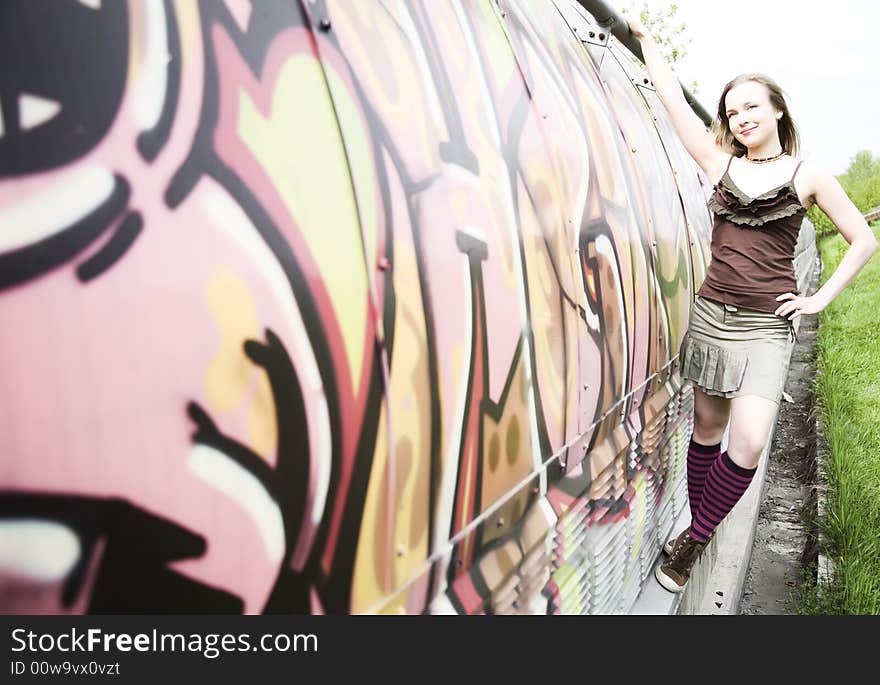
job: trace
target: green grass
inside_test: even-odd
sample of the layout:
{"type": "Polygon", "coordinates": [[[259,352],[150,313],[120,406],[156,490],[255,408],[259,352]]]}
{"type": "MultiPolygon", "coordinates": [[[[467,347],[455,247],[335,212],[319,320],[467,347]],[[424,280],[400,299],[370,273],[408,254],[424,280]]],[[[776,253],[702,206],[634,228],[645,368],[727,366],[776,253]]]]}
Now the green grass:
{"type": "MultiPolygon", "coordinates": [[[[825,519],[819,522],[833,570],[829,582],[807,583],[802,590],[798,612],[814,614],[880,614],[880,256],[875,255],[853,282],[820,314],[817,348],[818,370],[815,385],[817,403],[824,416],[830,456],[825,466],[828,494],[825,519]]],[[[840,235],[820,239],[819,247],[823,262],[822,283],[834,272],[848,246],[840,235]]],[[[880,223],[871,226],[880,239],[880,223]]]]}

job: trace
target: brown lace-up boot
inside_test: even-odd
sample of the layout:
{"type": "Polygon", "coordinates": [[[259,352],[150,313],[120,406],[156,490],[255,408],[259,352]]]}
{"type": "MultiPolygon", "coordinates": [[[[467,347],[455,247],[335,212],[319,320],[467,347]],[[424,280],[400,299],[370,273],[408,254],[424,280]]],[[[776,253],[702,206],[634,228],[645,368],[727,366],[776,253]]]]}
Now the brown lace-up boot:
{"type": "Polygon", "coordinates": [[[672,550],[670,558],[656,569],[655,576],[662,586],[672,592],[681,592],[687,583],[693,566],[699,558],[703,550],[708,543],[693,539],[690,535],[690,528],[677,538],[672,550]]]}
{"type": "Polygon", "coordinates": [[[664,546],[664,552],[668,555],[672,555],[675,548],[684,538],[688,532],[689,528],[685,528],[679,535],[675,537],[668,540],[664,546]]]}
{"type": "MultiPolygon", "coordinates": [[[[663,550],[667,555],[671,555],[675,547],[678,543],[684,539],[685,535],[688,531],[689,527],[683,530],[678,536],[668,539],[664,546],[663,550]]],[[[710,542],[714,534],[714,530],[713,533],[709,538],[710,542]]]]}

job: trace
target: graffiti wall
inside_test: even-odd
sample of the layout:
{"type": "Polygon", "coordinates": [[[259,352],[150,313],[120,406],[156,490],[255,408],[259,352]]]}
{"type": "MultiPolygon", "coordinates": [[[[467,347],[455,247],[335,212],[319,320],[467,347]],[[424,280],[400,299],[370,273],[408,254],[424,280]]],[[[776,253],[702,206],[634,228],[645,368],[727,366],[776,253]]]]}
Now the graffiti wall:
{"type": "Polygon", "coordinates": [[[684,456],[692,422],[692,395],[673,370],[690,303],[707,263],[709,183],[678,144],[660,104],[623,50],[589,34],[592,19],[574,1],[462,0],[92,1],[8,0],[0,6],[0,446],[0,610],[6,613],[208,612],[572,613],[627,612],[685,501],[684,456]]]}

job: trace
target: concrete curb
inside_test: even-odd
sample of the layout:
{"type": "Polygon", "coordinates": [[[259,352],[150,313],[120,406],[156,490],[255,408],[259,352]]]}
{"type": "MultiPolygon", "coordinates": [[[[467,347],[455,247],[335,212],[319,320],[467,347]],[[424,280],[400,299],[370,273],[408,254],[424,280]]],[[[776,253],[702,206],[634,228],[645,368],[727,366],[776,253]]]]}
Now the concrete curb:
{"type": "Polygon", "coordinates": [[[683,604],[678,613],[710,615],[737,615],[749,566],[758,522],[758,517],[765,489],[770,450],[776,430],[774,421],[774,427],[759,460],[757,473],[745,494],[722,523],[715,536],[717,548],[712,565],[700,591],[696,593],[692,603],[683,604]]]}
{"type": "MultiPolygon", "coordinates": [[[[833,571],[832,563],[825,553],[826,545],[826,539],[821,527],[827,513],[827,492],[828,484],[825,475],[826,466],[830,458],[830,450],[827,440],[827,434],[823,413],[820,408],[815,408],[815,415],[816,449],[815,480],[814,488],[816,499],[816,530],[818,547],[817,564],[817,582],[822,583],[830,582],[833,571]]],[[[821,255],[817,260],[821,271],[821,255]]]]}
{"type": "Polygon", "coordinates": [[[822,411],[817,410],[815,420],[816,442],[816,457],[814,490],[816,498],[816,514],[817,518],[816,529],[818,547],[817,562],[817,582],[826,583],[830,581],[833,571],[833,562],[825,555],[826,539],[821,527],[823,521],[827,514],[827,491],[828,485],[825,476],[825,469],[830,457],[830,449],[827,442],[827,434],[822,411]]]}

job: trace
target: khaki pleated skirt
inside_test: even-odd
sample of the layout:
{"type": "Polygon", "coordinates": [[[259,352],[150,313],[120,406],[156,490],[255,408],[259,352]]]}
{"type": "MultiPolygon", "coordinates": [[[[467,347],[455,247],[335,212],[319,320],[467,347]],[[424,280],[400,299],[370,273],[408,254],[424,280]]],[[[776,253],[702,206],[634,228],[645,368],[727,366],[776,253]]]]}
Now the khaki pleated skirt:
{"type": "Polygon", "coordinates": [[[780,403],[793,342],[793,331],[787,318],[767,313],[720,303],[698,296],[691,307],[690,324],[681,344],[679,363],[682,379],[689,380],[709,394],[729,398],[745,395],[755,395],[780,403]]]}

